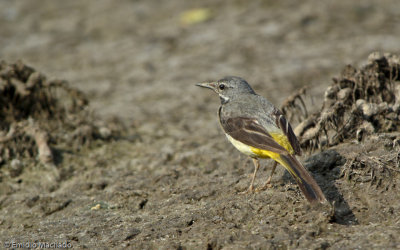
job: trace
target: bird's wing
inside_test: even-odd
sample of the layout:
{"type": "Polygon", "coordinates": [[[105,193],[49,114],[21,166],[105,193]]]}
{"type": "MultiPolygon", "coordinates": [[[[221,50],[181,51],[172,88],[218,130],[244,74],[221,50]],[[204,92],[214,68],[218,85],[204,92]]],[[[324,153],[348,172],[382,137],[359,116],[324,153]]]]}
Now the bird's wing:
{"type": "Polygon", "coordinates": [[[291,126],[282,113],[277,109],[275,109],[272,113],[275,117],[275,122],[276,124],[282,131],[286,136],[288,140],[296,155],[301,155],[301,150],[299,142],[296,136],[293,131],[291,126]]]}
{"type": "Polygon", "coordinates": [[[239,141],[245,144],[256,148],[273,152],[280,154],[288,154],[288,151],[277,142],[274,139],[263,126],[260,125],[256,119],[243,117],[225,118],[220,115],[220,119],[221,125],[225,132],[234,139],[239,141]]]}

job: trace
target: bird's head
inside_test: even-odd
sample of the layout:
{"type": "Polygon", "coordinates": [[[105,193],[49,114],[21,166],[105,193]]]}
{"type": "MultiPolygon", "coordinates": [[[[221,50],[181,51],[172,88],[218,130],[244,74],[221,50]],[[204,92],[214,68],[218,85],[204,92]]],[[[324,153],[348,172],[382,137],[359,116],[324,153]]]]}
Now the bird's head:
{"type": "Polygon", "coordinates": [[[239,95],[246,94],[255,94],[255,92],[245,80],[239,77],[233,76],[228,76],[224,78],[214,82],[209,82],[199,83],[195,85],[197,86],[207,88],[214,90],[220,96],[222,104],[223,103],[227,103],[230,99],[234,98],[239,95]]]}

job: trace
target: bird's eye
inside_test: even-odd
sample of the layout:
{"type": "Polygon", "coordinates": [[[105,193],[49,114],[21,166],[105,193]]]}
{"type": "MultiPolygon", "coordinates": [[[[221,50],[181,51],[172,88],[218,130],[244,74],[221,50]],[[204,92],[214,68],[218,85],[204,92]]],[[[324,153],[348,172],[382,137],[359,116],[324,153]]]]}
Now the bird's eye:
{"type": "Polygon", "coordinates": [[[225,86],[224,84],[220,84],[219,87],[220,90],[224,90],[225,86]]]}

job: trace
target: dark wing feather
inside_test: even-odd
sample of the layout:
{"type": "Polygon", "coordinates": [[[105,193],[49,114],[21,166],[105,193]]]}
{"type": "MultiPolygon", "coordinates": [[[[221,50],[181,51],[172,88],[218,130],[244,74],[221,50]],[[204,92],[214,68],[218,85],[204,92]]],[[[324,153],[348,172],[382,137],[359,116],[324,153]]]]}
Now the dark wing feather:
{"type": "Polygon", "coordinates": [[[294,133],[291,126],[282,113],[277,109],[275,109],[273,113],[273,114],[275,117],[275,121],[277,126],[281,129],[288,139],[288,140],[292,147],[296,155],[301,155],[301,150],[300,145],[295,134],[294,133]]]}
{"type": "Polygon", "coordinates": [[[277,153],[282,154],[288,154],[287,150],[277,143],[272,137],[255,119],[249,118],[239,117],[223,119],[221,116],[220,120],[222,127],[227,134],[233,138],[247,145],[260,149],[266,150],[277,153]]]}
{"type": "Polygon", "coordinates": [[[283,167],[287,169],[292,171],[288,171],[293,177],[296,181],[305,196],[310,203],[314,203],[318,202],[323,203],[327,202],[327,201],[321,189],[318,184],[315,180],[299,161],[296,159],[294,155],[281,155],[281,159],[288,165],[283,167]]]}

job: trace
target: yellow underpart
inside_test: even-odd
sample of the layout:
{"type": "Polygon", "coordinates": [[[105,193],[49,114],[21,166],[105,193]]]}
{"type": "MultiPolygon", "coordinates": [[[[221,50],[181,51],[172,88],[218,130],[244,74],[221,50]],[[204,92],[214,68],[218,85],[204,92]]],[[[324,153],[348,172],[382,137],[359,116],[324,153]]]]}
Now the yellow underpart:
{"type": "Polygon", "coordinates": [[[278,159],[280,159],[280,154],[273,152],[261,149],[260,149],[253,147],[250,146],[250,149],[257,157],[262,158],[271,158],[275,160],[278,159]]]}
{"type": "Polygon", "coordinates": [[[289,164],[282,160],[280,154],[273,152],[256,148],[254,147],[250,147],[251,151],[259,157],[262,158],[270,158],[274,160],[280,164],[287,169],[290,173],[301,181],[297,175],[289,164]]]}
{"type": "MultiPolygon", "coordinates": [[[[256,148],[254,147],[250,147],[252,152],[261,158],[270,158],[276,161],[287,169],[292,175],[297,177],[296,173],[294,171],[290,165],[281,159],[280,154],[273,152],[256,148]]],[[[287,137],[287,136],[282,133],[270,133],[274,140],[284,148],[291,154],[294,154],[294,151],[287,137]]]]}
{"type": "Polygon", "coordinates": [[[286,135],[282,133],[270,133],[274,140],[287,150],[290,154],[294,154],[294,151],[286,135]]]}
{"type": "MultiPolygon", "coordinates": [[[[281,159],[280,154],[266,150],[260,149],[250,146],[247,145],[239,141],[234,139],[227,134],[226,135],[227,137],[230,142],[241,152],[252,157],[261,158],[270,158],[276,161],[287,169],[292,175],[297,177],[298,178],[294,171],[293,170],[290,165],[281,159]]],[[[283,147],[291,154],[295,153],[290,143],[287,138],[284,134],[274,133],[270,133],[273,138],[277,142],[283,147]]]]}

